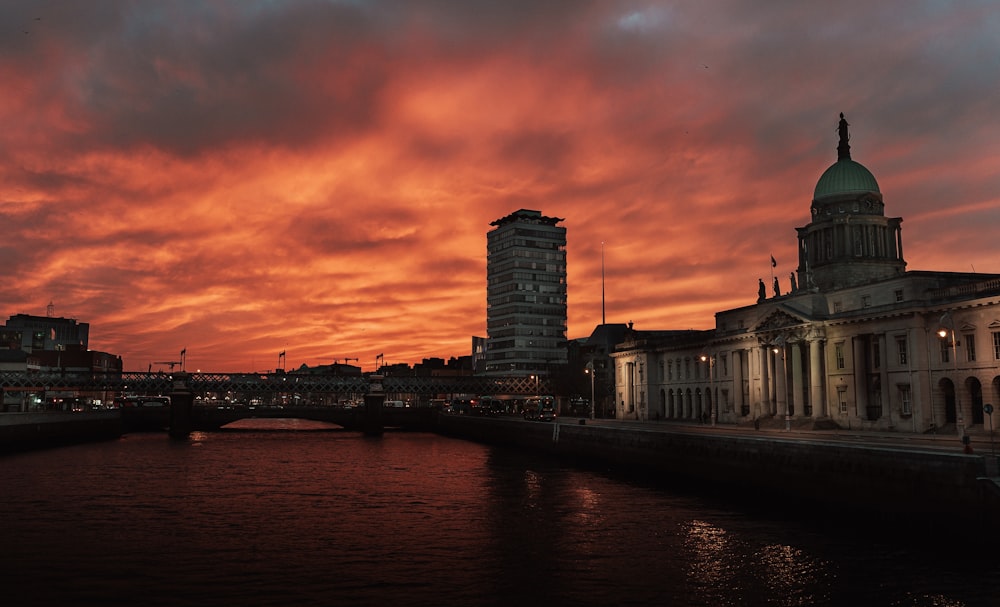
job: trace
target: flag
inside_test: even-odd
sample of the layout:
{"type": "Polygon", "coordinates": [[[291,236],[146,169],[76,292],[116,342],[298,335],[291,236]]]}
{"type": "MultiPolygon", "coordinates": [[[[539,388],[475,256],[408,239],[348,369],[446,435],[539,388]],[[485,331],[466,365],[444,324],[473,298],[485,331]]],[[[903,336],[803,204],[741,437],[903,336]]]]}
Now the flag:
{"type": "Polygon", "coordinates": [[[773,267],[776,267],[776,261],[772,254],[770,258],[772,268],[773,267]]]}
{"type": "Polygon", "coordinates": [[[284,350],[279,353],[279,357],[284,357],[286,353],[284,350]]]}
{"type": "Polygon", "coordinates": [[[185,356],[186,352],[186,348],[181,350],[180,354],[182,357],[185,356]]]}

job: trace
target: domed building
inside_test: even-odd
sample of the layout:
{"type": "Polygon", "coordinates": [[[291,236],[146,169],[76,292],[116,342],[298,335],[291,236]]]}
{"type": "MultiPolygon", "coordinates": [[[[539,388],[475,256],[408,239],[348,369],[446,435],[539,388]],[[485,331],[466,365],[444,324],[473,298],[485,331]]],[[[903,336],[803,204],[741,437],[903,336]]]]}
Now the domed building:
{"type": "Polygon", "coordinates": [[[847,122],[841,113],[838,160],[823,173],[816,186],[811,207],[812,222],[799,230],[799,283],[825,291],[883,280],[904,274],[906,264],[903,259],[900,226],[902,218],[885,218],[883,199],[876,179],[867,168],[851,159],[847,122]]]}
{"type": "Polygon", "coordinates": [[[822,173],[813,192],[809,224],[798,229],[799,261],[787,294],[767,297],[763,282],[755,304],[716,313],[716,327],[706,331],[630,331],[612,355],[615,365],[617,418],[622,419],[661,419],[691,422],[768,425],[789,428],[835,428],[911,432],[947,432],[958,436],[989,430],[985,404],[1000,404],[1000,274],[907,271],[903,253],[900,217],[886,217],[882,192],[873,173],[850,157],[849,124],[840,114],[838,160],[822,173]]]}

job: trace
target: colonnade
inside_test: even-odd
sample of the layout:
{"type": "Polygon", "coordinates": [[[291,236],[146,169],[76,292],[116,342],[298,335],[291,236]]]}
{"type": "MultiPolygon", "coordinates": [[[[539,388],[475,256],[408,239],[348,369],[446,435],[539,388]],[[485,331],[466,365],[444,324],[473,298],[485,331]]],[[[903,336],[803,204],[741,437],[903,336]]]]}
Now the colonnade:
{"type": "MultiPolygon", "coordinates": [[[[760,372],[758,385],[760,398],[757,403],[749,402],[752,416],[788,416],[792,418],[805,417],[809,405],[808,417],[819,418],[827,415],[826,396],[822,361],[823,345],[819,338],[780,344],[762,344],[755,348],[757,366],[760,372]],[[759,405],[758,411],[753,411],[753,404],[759,405]]],[[[737,408],[745,404],[741,400],[749,396],[752,402],[754,394],[746,395],[741,388],[737,393],[738,399],[737,408]]]]}

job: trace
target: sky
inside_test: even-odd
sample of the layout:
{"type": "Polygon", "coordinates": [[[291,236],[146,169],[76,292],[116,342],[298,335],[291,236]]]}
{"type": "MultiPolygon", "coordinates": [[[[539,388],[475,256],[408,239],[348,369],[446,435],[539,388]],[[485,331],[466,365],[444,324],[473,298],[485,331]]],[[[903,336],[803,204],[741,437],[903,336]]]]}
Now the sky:
{"type": "Polygon", "coordinates": [[[903,217],[903,251],[910,270],[1000,273],[1000,118],[1000,6],[992,0],[697,1],[269,0],[48,2],[7,0],[0,7],[0,319],[16,314],[53,315],[90,323],[90,349],[122,355],[126,370],[157,370],[185,350],[188,371],[259,371],[300,366],[346,362],[371,370],[379,353],[387,365],[470,354],[472,336],[486,336],[486,237],[491,222],[523,207],[561,218],[567,230],[568,338],[586,337],[603,318],[643,330],[712,328],[716,312],[755,303],[758,277],[769,282],[771,254],[784,285],[797,264],[795,228],[808,224],[813,187],[836,159],[838,113],[850,122],[852,155],[877,178],[889,216],[903,217]]]}

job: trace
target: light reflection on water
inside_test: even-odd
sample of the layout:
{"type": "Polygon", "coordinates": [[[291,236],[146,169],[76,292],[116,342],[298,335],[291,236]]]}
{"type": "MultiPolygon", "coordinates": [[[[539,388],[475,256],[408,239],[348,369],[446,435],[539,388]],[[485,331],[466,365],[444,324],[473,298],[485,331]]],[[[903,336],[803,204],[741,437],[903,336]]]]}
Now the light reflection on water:
{"type": "Polygon", "coordinates": [[[274,419],[266,431],[195,433],[186,441],[171,441],[161,434],[130,435],[119,441],[0,458],[0,504],[6,517],[0,529],[0,585],[9,604],[106,603],[119,596],[125,604],[164,605],[513,605],[703,605],[707,606],[880,605],[895,607],[972,607],[991,604],[1000,573],[995,561],[878,543],[877,538],[827,532],[798,523],[751,516],[739,508],[673,492],[658,485],[575,468],[531,455],[426,434],[400,433],[372,439],[346,431],[290,432],[274,419]]]}

